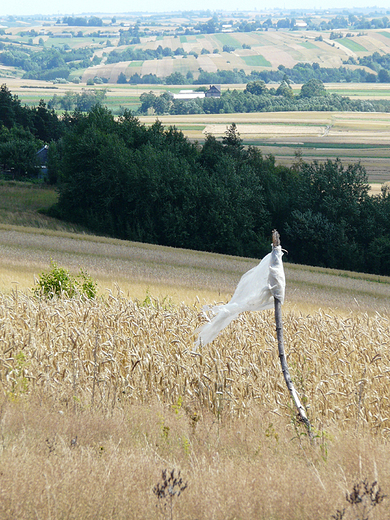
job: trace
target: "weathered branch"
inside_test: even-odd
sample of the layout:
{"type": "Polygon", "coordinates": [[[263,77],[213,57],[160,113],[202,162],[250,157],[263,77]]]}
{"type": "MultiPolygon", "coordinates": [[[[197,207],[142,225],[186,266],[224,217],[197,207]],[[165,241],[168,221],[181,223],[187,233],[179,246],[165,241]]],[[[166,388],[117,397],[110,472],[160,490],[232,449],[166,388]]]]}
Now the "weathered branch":
{"type": "Polygon", "coordinates": [[[273,230],[272,233],[272,241],[273,247],[277,247],[277,246],[281,245],[280,242],[280,236],[277,230],[273,230]]]}
{"type": "MultiPolygon", "coordinates": [[[[311,426],[306,414],[305,410],[301,403],[297,392],[292,382],[288,367],[284,348],[283,329],[283,325],[281,309],[281,303],[279,299],[275,297],[274,300],[275,317],[279,356],[283,374],[288,389],[293,399],[299,414],[301,420],[304,422],[309,434],[311,433],[311,426]]],[[[273,248],[280,246],[280,238],[279,233],[275,230],[272,231],[272,238],[273,248]]]]}

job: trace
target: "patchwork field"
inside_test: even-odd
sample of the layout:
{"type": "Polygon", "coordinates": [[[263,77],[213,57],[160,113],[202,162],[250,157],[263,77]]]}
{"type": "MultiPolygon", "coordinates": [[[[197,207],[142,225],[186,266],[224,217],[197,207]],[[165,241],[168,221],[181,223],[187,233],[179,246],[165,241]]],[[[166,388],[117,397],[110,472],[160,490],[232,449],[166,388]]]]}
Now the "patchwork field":
{"type": "MultiPolygon", "coordinates": [[[[280,64],[290,68],[298,63],[315,62],[324,67],[340,67],[354,68],[355,65],[343,63],[348,57],[358,58],[375,52],[390,53],[390,30],[377,30],[371,29],[363,32],[346,29],[336,31],[343,36],[335,40],[330,38],[332,31],[296,31],[282,30],[205,34],[198,34],[176,37],[171,34],[143,36],[138,44],[132,46],[136,49],[148,49],[155,50],[159,45],[170,48],[173,52],[180,46],[188,53],[192,52],[197,54],[196,59],[192,54],[185,57],[173,56],[159,60],[148,60],[133,67],[132,61],[120,66],[116,64],[107,64],[107,55],[114,49],[121,51],[126,49],[128,45],[119,46],[119,31],[124,28],[116,26],[106,28],[98,36],[96,28],[64,26],[46,20],[40,22],[8,27],[7,38],[3,38],[5,44],[20,44],[28,46],[34,45],[36,49],[67,46],[70,50],[90,46],[102,61],[100,65],[76,72],[84,83],[95,75],[106,78],[111,82],[116,82],[119,73],[123,72],[129,76],[136,72],[144,75],[150,73],[163,77],[174,71],[179,63],[184,74],[190,71],[196,76],[201,68],[207,71],[242,69],[248,73],[252,70],[276,69],[280,64]],[[27,30],[34,30],[38,36],[30,37],[21,33],[27,30]],[[73,37],[64,37],[64,32],[73,31],[73,37]],[[230,52],[222,50],[226,45],[230,47],[230,52]],[[202,54],[203,49],[207,50],[210,54],[202,54]]],[[[18,78],[24,73],[16,67],[0,68],[0,76],[18,78]]],[[[161,31],[172,31],[185,22],[183,18],[166,23],[160,22],[161,31]]],[[[158,29],[155,23],[146,28],[146,32],[158,29]]],[[[126,23],[135,23],[135,20],[126,20],[126,23]]]]}
{"type": "MultiPolygon", "coordinates": [[[[236,123],[244,143],[259,146],[264,154],[273,154],[279,164],[291,164],[297,151],[301,151],[305,160],[319,160],[339,158],[351,162],[360,161],[366,168],[370,182],[378,184],[390,181],[390,134],[387,113],[328,112],[276,112],[268,113],[169,116],[157,116],[165,126],[174,125],[180,129],[191,139],[203,141],[207,132],[220,138],[231,123],[236,123]]],[[[62,96],[68,91],[80,92],[85,88],[106,88],[105,104],[116,114],[123,108],[136,111],[140,105],[139,97],[142,93],[151,91],[158,95],[167,90],[177,92],[182,88],[193,88],[189,86],[141,85],[106,85],[91,87],[70,84],[56,85],[29,80],[12,79],[7,81],[7,87],[27,105],[37,105],[40,99],[48,101],[55,95],[62,96]]],[[[329,92],[359,99],[386,99],[390,93],[380,84],[329,84],[325,86],[329,92]]],[[[156,115],[139,118],[146,124],[152,124],[156,119],[156,115]]],[[[224,85],[223,89],[244,89],[246,85],[224,85]]],[[[294,90],[298,92],[301,86],[293,85],[294,90]]]]}
{"type": "MultiPolygon", "coordinates": [[[[151,91],[158,95],[165,91],[177,92],[182,89],[193,89],[194,85],[134,85],[108,84],[89,86],[82,84],[54,84],[50,82],[34,80],[23,80],[19,78],[8,78],[3,80],[13,94],[17,95],[21,102],[30,106],[37,105],[42,98],[47,102],[56,94],[62,96],[68,91],[79,93],[82,89],[106,89],[106,103],[117,110],[122,102],[134,110],[140,105],[139,97],[142,93],[151,91]]],[[[329,83],[324,86],[328,92],[356,99],[389,99],[390,91],[384,84],[375,84],[329,83]]],[[[222,86],[222,91],[231,90],[245,90],[246,84],[227,84],[222,86]]],[[[302,84],[291,84],[294,94],[299,94],[302,84]]],[[[131,67],[135,69],[141,66],[142,62],[132,62],[131,67]]],[[[129,66],[126,62],[118,64],[118,67],[129,66]]],[[[175,68],[180,68],[179,61],[175,68]]],[[[268,85],[270,88],[275,85],[268,85]]],[[[207,54],[204,59],[208,59],[207,54]]]]}
{"type": "MultiPolygon", "coordinates": [[[[191,139],[203,141],[207,133],[221,137],[232,122],[236,123],[244,143],[259,146],[264,154],[273,154],[279,164],[291,164],[297,151],[302,152],[303,158],[308,161],[340,158],[348,162],[360,161],[366,168],[370,182],[379,184],[390,181],[390,134],[387,113],[328,112],[277,112],[268,113],[167,116],[159,116],[158,119],[166,126],[174,125],[181,130],[191,139]]],[[[167,90],[177,92],[182,87],[174,86],[150,86],[108,85],[105,103],[115,114],[123,107],[135,111],[140,106],[139,97],[142,93],[152,91],[157,95],[167,90]]],[[[79,92],[86,87],[71,85],[53,85],[49,87],[43,82],[14,80],[9,82],[9,88],[25,103],[36,106],[41,98],[47,101],[55,95],[64,95],[68,90],[79,92]]],[[[360,85],[342,85],[330,84],[327,90],[352,97],[363,98],[383,98],[388,94],[379,83],[371,89],[364,88],[360,85]]],[[[143,116],[139,119],[146,124],[153,124],[157,116],[143,116]]],[[[233,88],[238,86],[227,85],[223,88],[233,88]]]]}
{"type": "MultiPolygon", "coordinates": [[[[105,104],[116,113],[122,107],[135,111],[139,108],[140,104],[139,97],[142,93],[152,91],[158,95],[167,90],[174,92],[186,87],[180,87],[161,85],[131,85],[107,84],[91,86],[87,86],[83,84],[76,85],[71,83],[67,84],[54,84],[50,82],[32,80],[8,79],[4,82],[12,93],[18,96],[22,103],[31,106],[37,106],[41,98],[47,103],[54,95],[63,96],[67,91],[79,93],[83,90],[103,89],[106,90],[106,95],[105,104]]],[[[118,69],[122,64],[118,64],[118,69]]]]}
{"type": "MultiPolygon", "coordinates": [[[[270,113],[199,115],[175,116],[163,116],[159,118],[165,126],[174,125],[192,139],[202,140],[207,133],[220,138],[231,123],[235,122],[244,144],[259,146],[264,154],[273,154],[278,163],[288,165],[293,162],[296,152],[301,151],[304,159],[308,161],[340,158],[347,163],[359,161],[366,167],[370,183],[383,183],[390,180],[390,135],[388,113],[326,112],[276,112],[270,113]]],[[[146,124],[152,124],[155,119],[149,116],[139,118],[146,124]]]]}

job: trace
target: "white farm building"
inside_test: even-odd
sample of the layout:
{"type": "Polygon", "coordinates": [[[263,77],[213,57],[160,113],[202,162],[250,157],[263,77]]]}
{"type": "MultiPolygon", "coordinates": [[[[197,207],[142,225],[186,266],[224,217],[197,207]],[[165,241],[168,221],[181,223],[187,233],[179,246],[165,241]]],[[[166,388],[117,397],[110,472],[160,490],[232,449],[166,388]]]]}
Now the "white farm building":
{"type": "Polygon", "coordinates": [[[201,91],[187,90],[180,90],[179,93],[174,93],[168,92],[174,100],[178,99],[184,100],[197,99],[201,98],[210,97],[220,98],[221,94],[221,85],[212,85],[206,92],[201,91]]]}

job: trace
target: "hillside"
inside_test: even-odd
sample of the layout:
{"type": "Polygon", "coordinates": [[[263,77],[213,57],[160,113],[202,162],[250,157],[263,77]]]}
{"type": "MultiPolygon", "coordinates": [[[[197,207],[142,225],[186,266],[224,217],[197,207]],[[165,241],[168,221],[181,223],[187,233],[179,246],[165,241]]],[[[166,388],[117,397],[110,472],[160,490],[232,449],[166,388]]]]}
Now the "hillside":
{"type": "MultiPolygon", "coordinates": [[[[0,516],[2,520],[58,519],[109,520],[149,519],[214,520],[345,520],[390,518],[390,462],[388,451],[390,428],[390,334],[389,327],[390,277],[292,264],[288,260],[298,253],[305,262],[323,238],[322,254],[349,257],[347,268],[369,250],[369,239],[377,240],[377,261],[388,260],[389,195],[383,195],[382,213],[373,213],[380,198],[364,197],[353,208],[368,210],[360,221],[347,205],[345,215],[333,218],[334,225],[349,217],[362,248],[309,211],[290,220],[302,224],[302,241],[287,245],[295,230],[282,230],[287,295],[282,309],[285,350],[292,379],[311,424],[309,430],[299,421],[282,374],[273,310],[240,314],[213,342],[193,350],[197,329],[208,320],[203,306],[229,301],[241,276],[260,260],[109,238],[47,216],[61,191],[39,183],[0,181],[0,516]],[[83,268],[98,284],[97,298],[59,296],[49,299],[32,291],[37,276],[50,270],[52,261],[76,275],[83,268]]],[[[301,155],[309,160],[342,156],[343,164],[360,160],[371,167],[369,180],[388,181],[390,147],[387,114],[299,113],[172,116],[162,118],[164,126],[174,124],[192,139],[188,143],[174,129],[165,133],[153,115],[143,118],[145,135],[152,129],[162,151],[173,155],[173,144],[191,156],[201,151],[192,141],[206,139],[214,152],[202,157],[209,161],[227,158],[216,171],[224,182],[239,175],[232,160],[254,143],[264,155],[251,152],[279,181],[298,176],[301,155]],[[290,171],[278,164],[297,163],[290,171]]],[[[302,59],[333,63],[378,49],[380,33],[386,53],[389,30],[370,31],[333,41],[310,39],[310,31],[269,31],[226,34],[172,35],[193,16],[182,12],[176,19],[148,20],[151,33],[161,23],[170,35],[141,38],[140,46],[177,45],[190,49],[210,48],[212,53],[107,65],[107,53],[116,47],[115,37],[87,36],[98,28],[60,25],[52,28],[60,34],[31,33],[35,20],[25,21],[26,35],[14,20],[7,29],[25,47],[82,46],[90,39],[96,66],[76,69],[85,82],[94,73],[116,82],[119,72],[200,72],[194,67],[242,67],[264,69],[302,59]],[[71,29],[81,33],[71,38],[64,31],[71,29]],[[224,53],[223,45],[235,48],[224,53]]],[[[172,216],[172,236],[176,235],[177,209],[186,196],[192,203],[196,194],[188,183],[169,208],[169,193],[182,184],[184,158],[171,163],[147,142],[146,153],[127,153],[116,136],[118,119],[99,107],[84,117],[96,118],[89,134],[76,133],[68,151],[81,150],[66,163],[71,175],[90,165],[93,174],[67,198],[78,208],[88,208],[118,179],[112,208],[133,207],[121,194],[134,192],[137,201],[147,200],[150,185],[158,195],[150,205],[158,214],[172,216]],[[149,180],[164,179],[170,173],[165,191],[149,180]],[[145,169],[145,178],[132,169],[137,160],[145,169]],[[138,193],[128,179],[140,179],[138,193]]],[[[325,199],[330,210],[347,202],[348,187],[369,189],[358,183],[361,171],[329,164],[324,176],[321,167],[306,170],[315,181],[313,211],[322,211],[327,189],[335,195],[325,199]]],[[[0,71],[31,104],[86,85],[20,79],[21,69],[5,66],[0,71]]],[[[244,190],[238,189],[225,202],[223,190],[208,192],[225,206],[218,225],[229,244],[238,236],[245,237],[243,225],[232,227],[239,216],[235,203],[244,190]]],[[[110,85],[107,99],[117,108],[137,106],[137,97],[152,86],[110,85]]],[[[284,193],[288,210],[312,187],[277,183],[277,191],[270,191],[277,214],[282,210],[274,193],[284,193]]],[[[368,91],[356,85],[333,85],[357,96],[389,95],[382,86],[368,91]]],[[[138,122],[129,117],[125,142],[137,137],[138,122]]],[[[115,222],[120,231],[134,223],[130,212],[115,222]]],[[[192,235],[193,207],[182,219],[183,228],[192,235]]],[[[265,229],[263,247],[268,250],[268,222],[256,211],[265,229]]],[[[205,210],[204,221],[212,209],[206,196],[199,199],[205,210]]],[[[205,13],[190,23],[207,23],[210,13],[205,13]]],[[[96,214],[105,222],[104,204],[99,204],[96,214]]],[[[141,208],[139,223],[146,219],[147,206],[141,208]]],[[[192,182],[200,169],[188,169],[192,182]]],[[[175,87],[153,85],[155,91],[175,87]]],[[[206,175],[198,186],[208,188],[206,175]]],[[[256,195],[249,184],[246,193],[256,195]]],[[[255,170],[263,177],[267,169],[255,170]]]]}
{"type": "MultiPolygon", "coordinates": [[[[87,270],[98,282],[100,294],[106,294],[108,289],[116,293],[119,289],[129,296],[144,299],[147,293],[159,298],[168,296],[177,302],[184,301],[190,304],[199,299],[204,302],[225,300],[229,298],[242,274],[254,266],[258,260],[124,241],[85,234],[73,227],[37,213],[53,201],[53,190],[46,188],[37,188],[3,184],[0,188],[0,245],[2,252],[0,263],[0,291],[8,291],[17,286],[20,291],[32,288],[36,275],[49,269],[51,259],[75,273],[81,267],[87,270]]],[[[289,264],[287,253],[284,258],[288,288],[286,305],[290,308],[311,310],[330,307],[344,313],[353,310],[373,313],[387,310],[390,296],[390,278],[386,277],[289,264]]]]}
{"type": "MultiPolygon", "coordinates": [[[[228,300],[242,274],[256,264],[257,260],[128,242],[72,232],[0,223],[0,391],[0,442],[1,458],[0,515],[3,520],[42,518],[71,518],[119,520],[167,518],[164,497],[156,493],[171,476],[175,483],[170,519],[195,519],[298,520],[356,518],[367,503],[374,510],[370,520],[390,517],[388,440],[389,436],[389,278],[285,264],[287,291],[283,312],[285,347],[291,375],[311,423],[310,436],[298,419],[282,377],[272,311],[242,314],[212,343],[193,351],[196,329],[206,321],[201,305],[228,300]],[[38,298],[30,292],[35,275],[50,268],[50,258],[71,271],[87,269],[100,286],[98,299],[38,298]],[[362,500],[352,501],[358,491],[362,500]],[[338,515],[344,508],[348,516],[338,515]]],[[[18,197],[16,186],[1,185],[0,205],[7,206],[6,198],[16,200],[18,218],[35,225],[40,217],[36,212],[53,198],[51,190],[22,187],[23,197],[18,197]],[[32,196],[23,208],[27,188],[32,196]]],[[[8,204],[7,219],[12,220],[12,204],[8,204]]]]}
{"type": "MultiPolygon", "coordinates": [[[[248,74],[252,71],[275,70],[279,67],[290,68],[299,63],[318,63],[320,67],[337,68],[345,64],[346,69],[356,69],[358,59],[376,53],[385,54],[390,52],[390,29],[385,21],[370,24],[363,16],[366,28],[361,30],[362,25],[357,18],[349,23],[346,16],[337,18],[337,13],[306,13],[301,15],[308,23],[303,27],[295,26],[293,31],[283,27],[284,20],[300,20],[288,13],[274,13],[271,19],[268,12],[260,13],[226,14],[226,21],[221,13],[210,34],[207,27],[207,16],[195,13],[171,18],[168,24],[166,17],[130,17],[120,16],[99,20],[100,26],[67,25],[73,20],[61,24],[57,18],[33,19],[14,21],[2,20],[3,27],[0,31],[0,52],[15,54],[0,60],[0,77],[7,78],[20,77],[27,72],[32,73],[37,69],[38,60],[34,65],[28,56],[35,52],[59,49],[67,53],[46,66],[54,70],[46,79],[64,78],[64,68],[70,67],[69,80],[85,83],[97,77],[109,83],[116,83],[121,72],[128,78],[136,73],[142,76],[152,74],[162,79],[174,73],[189,74],[196,79],[201,71],[209,72],[243,70],[248,74]],[[160,55],[152,56],[157,49],[161,50],[160,55]],[[126,58],[126,52],[130,53],[134,58],[126,58]]],[[[375,17],[371,15],[371,21],[375,21],[375,17]]]]}
{"type": "MultiPolygon", "coordinates": [[[[155,74],[161,78],[178,71],[185,75],[190,71],[196,76],[200,68],[208,72],[217,72],[217,70],[243,70],[248,74],[253,70],[276,69],[280,66],[291,67],[301,62],[318,63],[321,67],[338,68],[350,57],[357,58],[377,52],[384,53],[390,52],[390,31],[379,31],[371,30],[358,37],[358,32],[352,37],[335,40],[330,40],[330,33],[323,34],[323,41],[316,40],[319,36],[318,31],[277,31],[225,34],[216,34],[185,37],[181,40],[170,37],[141,41],[142,48],[155,50],[158,46],[170,47],[174,50],[181,46],[188,53],[193,52],[198,54],[198,58],[190,55],[185,58],[178,56],[140,62],[124,62],[112,64],[102,64],[93,68],[85,70],[82,76],[83,83],[97,75],[108,78],[110,82],[116,82],[121,71],[127,76],[137,73],[143,76],[147,74],[155,74]],[[229,45],[235,49],[230,52],[223,52],[223,45],[229,45]],[[210,54],[200,54],[205,48],[210,54]],[[243,50],[243,45],[251,48],[243,50]]],[[[345,65],[353,69],[356,65],[345,65]]],[[[124,50],[125,46],[117,49],[124,50]]]]}

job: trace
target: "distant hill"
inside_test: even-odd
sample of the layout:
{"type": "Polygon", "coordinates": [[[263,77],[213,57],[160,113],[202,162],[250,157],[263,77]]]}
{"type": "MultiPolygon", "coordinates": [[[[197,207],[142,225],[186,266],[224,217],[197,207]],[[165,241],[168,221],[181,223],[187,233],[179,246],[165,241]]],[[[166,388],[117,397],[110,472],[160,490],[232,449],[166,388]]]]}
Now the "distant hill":
{"type": "Polygon", "coordinates": [[[160,45],[164,48],[169,47],[174,51],[181,46],[188,55],[185,57],[181,55],[164,57],[160,59],[107,64],[105,59],[96,67],[85,69],[82,75],[83,83],[95,76],[107,77],[110,82],[116,82],[121,71],[128,77],[136,73],[141,75],[154,74],[160,77],[165,77],[175,72],[180,72],[185,76],[189,71],[196,77],[200,69],[209,72],[238,69],[246,72],[276,69],[280,66],[290,68],[301,62],[317,63],[322,67],[337,68],[343,65],[353,70],[357,67],[350,58],[357,59],[377,52],[390,54],[390,30],[385,31],[369,30],[359,37],[357,30],[352,37],[330,40],[330,32],[323,32],[322,41],[318,40],[319,33],[315,31],[276,31],[222,34],[212,34],[187,37],[185,42],[181,42],[179,38],[166,37],[162,39],[146,39],[135,47],[154,50],[160,45]],[[223,51],[223,47],[229,44],[235,49],[229,52],[223,51]],[[210,53],[201,54],[204,48],[210,53]],[[348,59],[351,63],[345,64],[348,59]]]}
{"type": "MultiPolygon", "coordinates": [[[[161,79],[175,73],[196,79],[201,71],[214,72],[221,70],[242,70],[247,74],[253,71],[274,70],[280,67],[290,68],[299,63],[318,63],[320,67],[356,69],[359,59],[376,53],[383,54],[390,53],[390,30],[384,16],[381,28],[360,30],[351,25],[337,29],[306,30],[314,25],[314,17],[307,16],[308,25],[298,18],[293,30],[282,28],[283,14],[272,17],[273,27],[266,26],[261,14],[240,14],[244,18],[252,17],[258,21],[247,26],[258,28],[250,31],[243,30],[236,20],[219,20],[220,32],[200,33],[196,28],[206,29],[204,15],[189,19],[187,24],[181,19],[148,19],[140,17],[140,24],[134,20],[125,22],[105,20],[103,27],[89,27],[71,26],[61,23],[35,20],[0,29],[0,78],[23,77],[52,80],[57,77],[84,83],[97,77],[107,83],[116,83],[122,72],[128,79],[135,74],[142,76],[152,74],[161,79]],[[59,50],[60,54],[53,59],[47,60],[45,67],[53,67],[52,72],[45,69],[45,73],[33,78],[43,59],[34,59],[32,53],[59,50]]],[[[328,27],[334,17],[322,15],[321,22],[315,27],[328,27]]],[[[378,71],[365,68],[376,75],[378,71]]]]}

